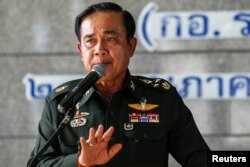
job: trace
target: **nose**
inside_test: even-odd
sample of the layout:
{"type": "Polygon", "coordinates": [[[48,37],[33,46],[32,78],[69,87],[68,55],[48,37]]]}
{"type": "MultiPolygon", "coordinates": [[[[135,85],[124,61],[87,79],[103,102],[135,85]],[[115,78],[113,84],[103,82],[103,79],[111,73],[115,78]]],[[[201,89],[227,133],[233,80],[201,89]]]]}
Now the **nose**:
{"type": "Polygon", "coordinates": [[[108,51],[107,46],[106,46],[104,41],[99,41],[96,46],[95,49],[95,55],[98,56],[104,56],[108,54],[108,51]]]}

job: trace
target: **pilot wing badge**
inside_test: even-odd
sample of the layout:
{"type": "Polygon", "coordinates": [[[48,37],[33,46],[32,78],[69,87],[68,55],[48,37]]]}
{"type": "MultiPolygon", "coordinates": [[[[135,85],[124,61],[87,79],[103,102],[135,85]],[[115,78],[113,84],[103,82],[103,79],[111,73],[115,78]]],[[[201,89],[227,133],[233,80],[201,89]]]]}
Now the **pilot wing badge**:
{"type": "Polygon", "coordinates": [[[155,111],[151,111],[153,110],[159,106],[160,105],[154,104],[147,104],[147,100],[146,98],[142,98],[138,104],[137,103],[133,104],[128,104],[128,106],[137,111],[133,111],[129,113],[129,122],[132,123],[144,123],[142,122],[149,123],[159,123],[159,113],[155,111]]]}
{"type": "Polygon", "coordinates": [[[143,97],[140,101],[140,105],[139,103],[132,104],[128,104],[129,107],[138,111],[145,112],[147,112],[154,109],[158,107],[160,105],[154,104],[147,104],[147,99],[143,97]]]}

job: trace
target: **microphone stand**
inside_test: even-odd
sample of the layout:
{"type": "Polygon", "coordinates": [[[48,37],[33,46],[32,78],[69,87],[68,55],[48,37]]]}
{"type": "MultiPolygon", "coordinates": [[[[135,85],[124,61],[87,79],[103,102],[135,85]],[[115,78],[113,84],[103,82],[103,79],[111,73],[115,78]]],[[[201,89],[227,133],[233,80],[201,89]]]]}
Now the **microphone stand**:
{"type": "Polygon", "coordinates": [[[102,64],[94,64],[92,68],[91,73],[84,78],[72,91],[67,94],[57,107],[58,107],[59,112],[66,113],[64,118],[60,124],[57,129],[48,140],[45,144],[32,159],[28,164],[28,167],[34,167],[37,163],[38,158],[42,155],[55,139],[59,136],[66,126],[72,119],[75,113],[75,108],[71,106],[75,106],[76,102],[78,102],[81,98],[83,94],[84,93],[99,79],[103,76],[105,76],[106,72],[105,66],[102,64]]]}
{"type": "Polygon", "coordinates": [[[76,108],[72,107],[68,109],[66,113],[64,118],[60,124],[57,129],[53,134],[48,140],[45,144],[39,151],[31,161],[28,166],[29,167],[35,167],[38,159],[47,149],[55,139],[59,136],[66,126],[72,119],[75,113],[75,109],[76,108]]]}

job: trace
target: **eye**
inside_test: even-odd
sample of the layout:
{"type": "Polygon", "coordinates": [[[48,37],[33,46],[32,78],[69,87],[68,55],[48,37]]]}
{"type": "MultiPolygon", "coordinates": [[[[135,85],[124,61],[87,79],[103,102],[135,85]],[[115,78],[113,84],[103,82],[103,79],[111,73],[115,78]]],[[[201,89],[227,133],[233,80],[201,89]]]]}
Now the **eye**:
{"type": "Polygon", "coordinates": [[[95,41],[94,39],[90,38],[88,40],[87,38],[84,42],[84,43],[86,47],[90,47],[94,45],[95,41]]]}
{"type": "Polygon", "coordinates": [[[113,42],[117,41],[115,37],[110,37],[106,38],[106,41],[113,42]]]}
{"type": "Polygon", "coordinates": [[[92,39],[88,39],[84,42],[87,43],[93,43],[95,41],[92,39]]]}

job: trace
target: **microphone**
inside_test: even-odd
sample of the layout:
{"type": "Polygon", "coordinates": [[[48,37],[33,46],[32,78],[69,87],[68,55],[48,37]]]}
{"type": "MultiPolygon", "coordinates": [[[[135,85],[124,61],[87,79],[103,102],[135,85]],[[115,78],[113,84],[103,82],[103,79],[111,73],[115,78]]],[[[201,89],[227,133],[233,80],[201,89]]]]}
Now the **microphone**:
{"type": "Polygon", "coordinates": [[[72,91],[67,94],[66,95],[63,100],[57,105],[59,112],[63,113],[66,115],[65,117],[59,125],[57,129],[48,140],[45,144],[32,159],[28,163],[28,167],[35,167],[38,159],[51,144],[60,134],[72,118],[73,114],[73,112],[71,112],[72,108],[73,105],[81,99],[83,94],[99,79],[104,76],[105,76],[106,72],[105,66],[100,64],[96,64],[98,65],[93,65],[93,66],[90,73],[75,86],[72,90],[72,91]]]}
{"type": "Polygon", "coordinates": [[[72,91],[67,94],[63,100],[59,103],[57,107],[59,111],[60,112],[65,114],[70,107],[71,107],[82,98],[82,96],[91,86],[95,84],[95,82],[101,78],[101,77],[105,76],[106,72],[105,65],[99,64],[95,64],[97,65],[93,65],[93,66],[90,73],[75,86],[72,90],[72,91]]]}

